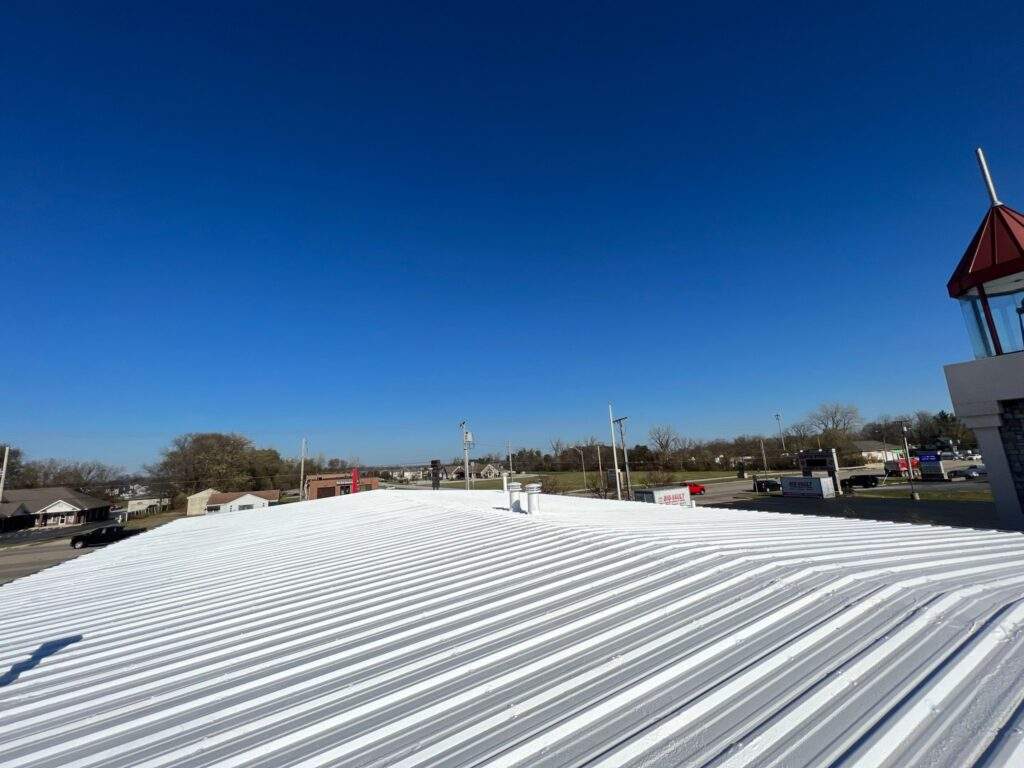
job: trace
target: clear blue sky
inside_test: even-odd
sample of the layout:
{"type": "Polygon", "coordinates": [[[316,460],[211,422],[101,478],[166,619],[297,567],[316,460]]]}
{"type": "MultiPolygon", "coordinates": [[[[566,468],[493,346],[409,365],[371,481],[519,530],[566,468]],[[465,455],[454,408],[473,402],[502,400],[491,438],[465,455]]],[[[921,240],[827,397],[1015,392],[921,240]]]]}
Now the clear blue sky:
{"type": "Polygon", "coordinates": [[[829,8],[723,4],[463,4],[198,5],[161,10],[145,2],[87,12],[82,4],[5,3],[0,30],[0,274],[5,321],[0,434],[35,456],[94,458],[136,468],[182,431],[233,430],[294,455],[304,433],[314,451],[377,462],[448,458],[459,451],[457,421],[468,417],[483,449],[607,434],[606,403],[611,398],[638,440],[657,422],[696,438],[773,430],[776,410],[791,422],[824,400],[855,402],[865,414],[949,407],[941,365],[971,357],[960,314],[944,285],[988,205],[971,151],[985,146],[1003,200],[1024,207],[1021,7],[1013,4],[846,5],[829,8]]]}

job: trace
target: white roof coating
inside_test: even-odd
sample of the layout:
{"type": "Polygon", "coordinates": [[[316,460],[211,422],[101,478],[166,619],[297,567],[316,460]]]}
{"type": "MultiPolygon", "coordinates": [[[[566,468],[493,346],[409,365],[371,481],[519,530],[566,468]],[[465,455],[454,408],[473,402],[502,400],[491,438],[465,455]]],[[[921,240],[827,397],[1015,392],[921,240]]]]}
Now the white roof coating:
{"type": "Polygon", "coordinates": [[[1012,533],[702,508],[690,509],[544,496],[539,516],[512,515],[496,492],[379,491],[261,510],[186,518],[0,587],[0,767],[189,766],[913,766],[1024,765],[1024,537],[1012,533]]]}

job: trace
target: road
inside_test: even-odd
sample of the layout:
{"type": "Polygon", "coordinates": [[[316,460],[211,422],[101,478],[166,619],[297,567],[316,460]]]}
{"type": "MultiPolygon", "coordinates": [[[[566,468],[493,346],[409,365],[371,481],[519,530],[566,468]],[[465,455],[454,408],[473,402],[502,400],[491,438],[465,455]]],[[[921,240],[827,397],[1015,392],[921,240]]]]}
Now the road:
{"type": "MultiPolygon", "coordinates": [[[[79,551],[71,548],[70,537],[91,529],[111,525],[113,521],[105,521],[82,526],[48,529],[29,529],[0,536],[0,585],[94,550],[88,548],[79,551]]],[[[183,513],[179,510],[133,519],[126,524],[126,529],[150,529],[179,518],[183,513]]]]}
{"type": "Polygon", "coordinates": [[[73,558],[89,553],[90,549],[76,550],[70,547],[69,539],[63,538],[41,542],[0,548],[0,584],[2,584],[73,558]]]}

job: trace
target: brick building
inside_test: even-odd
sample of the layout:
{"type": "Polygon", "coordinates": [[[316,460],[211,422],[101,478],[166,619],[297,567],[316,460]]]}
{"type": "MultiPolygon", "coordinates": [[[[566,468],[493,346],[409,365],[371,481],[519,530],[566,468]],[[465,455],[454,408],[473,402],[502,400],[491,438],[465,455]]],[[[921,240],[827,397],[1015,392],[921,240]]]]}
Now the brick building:
{"type": "Polygon", "coordinates": [[[330,473],[311,475],[305,480],[305,499],[310,500],[350,494],[363,491],[374,490],[379,487],[379,477],[361,477],[357,469],[349,473],[330,473]]]}

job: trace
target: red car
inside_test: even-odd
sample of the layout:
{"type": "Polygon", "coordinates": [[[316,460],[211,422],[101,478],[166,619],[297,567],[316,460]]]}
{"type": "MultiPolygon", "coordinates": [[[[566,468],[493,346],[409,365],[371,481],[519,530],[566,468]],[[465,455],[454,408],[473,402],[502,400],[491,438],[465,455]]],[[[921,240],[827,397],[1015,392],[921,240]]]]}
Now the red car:
{"type": "Polygon", "coordinates": [[[705,495],[706,489],[704,485],[697,483],[688,483],[688,487],[691,495],[705,495]]]}

